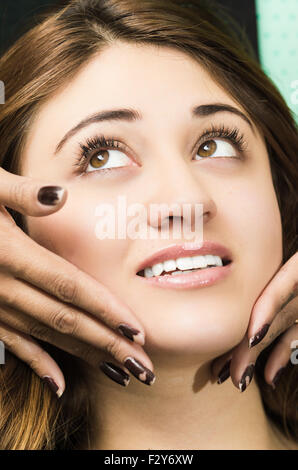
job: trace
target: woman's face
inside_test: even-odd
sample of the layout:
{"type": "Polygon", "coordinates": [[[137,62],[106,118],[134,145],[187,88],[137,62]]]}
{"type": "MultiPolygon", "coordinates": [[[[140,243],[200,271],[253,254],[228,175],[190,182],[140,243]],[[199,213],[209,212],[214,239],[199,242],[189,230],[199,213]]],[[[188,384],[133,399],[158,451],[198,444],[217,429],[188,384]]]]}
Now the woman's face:
{"type": "Polygon", "coordinates": [[[282,261],[282,236],[280,215],[272,181],[267,151],[261,135],[254,125],[252,129],[245,119],[231,112],[219,112],[209,115],[193,117],[190,111],[197,105],[220,103],[232,106],[246,114],[244,110],[191,58],[173,49],[117,43],[92,59],[78,75],[44,105],[31,128],[22,160],[22,174],[66,187],[69,196],[63,208],[52,216],[27,218],[29,235],[39,243],[68,260],[106,286],[130,306],[145,328],[147,352],[165,353],[214,357],[237,345],[245,335],[253,304],[282,261]],[[229,275],[209,287],[186,289],[161,288],[136,275],[141,262],[159,250],[173,244],[184,244],[185,239],[161,239],[162,226],[146,217],[146,223],[157,235],[157,239],[135,239],[131,237],[98,239],[95,228],[99,220],[94,209],[102,203],[109,203],[117,210],[119,196],[125,196],[127,207],[139,202],[149,215],[151,204],[203,205],[203,239],[218,242],[228,248],[233,256],[229,275]],[[115,120],[94,122],[77,130],[55,155],[55,149],[67,132],[89,116],[101,111],[121,108],[137,109],[143,118],[139,120],[115,120]],[[197,144],[204,131],[212,126],[237,128],[247,146],[242,159],[234,143],[224,138],[215,137],[210,145],[197,144]],[[81,145],[100,134],[119,142],[117,150],[92,150],[80,169],[76,164],[81,145]]]}

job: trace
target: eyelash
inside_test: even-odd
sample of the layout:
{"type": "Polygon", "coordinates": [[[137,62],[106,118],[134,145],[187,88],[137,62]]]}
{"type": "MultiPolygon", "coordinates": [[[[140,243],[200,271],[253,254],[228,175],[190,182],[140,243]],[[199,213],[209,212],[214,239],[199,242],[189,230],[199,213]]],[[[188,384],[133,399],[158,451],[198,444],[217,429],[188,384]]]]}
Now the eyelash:
{"type": "MultiPolygon", "coordinates": [[[[78,157],[73,165],[76,169],[76,173],[83,174],[95,173],[91,172],[85,173],[91,159],[95,155],[91,152],[95,150],[99,151],[108,149],[113,150],[117,149],[128,152],[128,148],[123,144],[114,139],[115,138],[106,139],[104,135],[97,135],[91,138],[87,138],[84,143],[79,143],[80,150],[78,157]]],[[[195,146],[198,150],[202,144],[208,142],[208,141],[217,137],[229,140],[237,149],[240,155],[239,159],[243,159],[243,154],[247,147],[247,145],[243,133],[242,135],[237,127],[229,128],[223,124],[222,126],[211,125],[211,128],[206,129],[201,136],[195,146]]],[[[98,170],[99,171],[116,169],[121,167],[112,167],[114,168],[98,170]]],[[[204,157],[208,159],[213,157],[204,157]]]]}

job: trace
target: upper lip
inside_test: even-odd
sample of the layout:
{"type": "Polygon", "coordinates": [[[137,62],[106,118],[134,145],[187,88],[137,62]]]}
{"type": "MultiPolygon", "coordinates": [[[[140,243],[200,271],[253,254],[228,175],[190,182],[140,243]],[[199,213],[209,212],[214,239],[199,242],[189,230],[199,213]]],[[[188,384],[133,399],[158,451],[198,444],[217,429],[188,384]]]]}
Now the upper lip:
{"type": "Polygon", "coordinates": [[[223,259],[227,260],[232,261],[231,253],[229,249],[224,246],[223,245],[213,241],[205,241],[202,245],[193,243],[187,243],[179,245],[172,245],[166,248],[164,248],[156,252],[152,255],[144,260],[138,267],[137,272],[141,271],[156,264],[167,260],[174,259],[174,260],[180,257],[185,257],[197,255],[203,255],[210,254],[219,256],[223,259]]]}

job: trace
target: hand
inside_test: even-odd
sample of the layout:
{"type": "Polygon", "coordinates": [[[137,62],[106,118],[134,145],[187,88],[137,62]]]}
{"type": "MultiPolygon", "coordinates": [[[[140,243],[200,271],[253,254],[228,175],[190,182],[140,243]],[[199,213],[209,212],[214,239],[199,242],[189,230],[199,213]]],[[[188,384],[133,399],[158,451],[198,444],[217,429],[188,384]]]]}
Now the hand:
{"type": "Polygon", "coordinates": [[[230,376],[234,385],[242,392],[246,389],[252,379],[256,360],[260,353],[280,335],[279,339],[270,354],[264,370],[264,380],[275,389],[275,384],[289,361],[296,353],[291,352],[291,348],[298,347],[298,252],[296,252],[281,268],[266,286],[254,305],[245,337],[237,346],[224,355],[214,360],[212,364],[212,372],[215,377],[221,372],[222,376],[218,383],[221,383],[230,376]]]}
{"type": "Polygon", "coordinates": [[[8,350],[30,366],[36,374],[45,379],[60,397],[65,389],[64,375],[58,365],[33,337],[49,343],[82,359],[94,366],[98,366],[111,378],[123,386],[127,385],[130,379],[129,370],[137,378],[147,385],[153,383],[154,375],[149,369],[153,369],[153,364],[141,346],[144,344],[144,329],[130,309],[119,300],[103,285],[64,259],[38,244],[19,228],[4,206],[7,206],[23,214],[33,216],[46,216],[59,210],[66,202],[66,192],[61,188],[53,187],[49,191],[43,190],[43,205],[37,198],[42,185],[38,180],[12,174],[0,168],[0,339],[8,350]],[[100,361],[103,350],[108,357],[112,357],[116,363],[115,367],[100,361]]]}

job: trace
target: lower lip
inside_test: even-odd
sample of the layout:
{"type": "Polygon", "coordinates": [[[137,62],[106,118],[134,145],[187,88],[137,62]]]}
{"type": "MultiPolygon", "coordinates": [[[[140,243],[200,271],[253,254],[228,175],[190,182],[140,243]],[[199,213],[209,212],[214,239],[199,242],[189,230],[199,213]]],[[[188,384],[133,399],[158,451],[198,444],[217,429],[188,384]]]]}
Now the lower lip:
{"type": "Polygon", "coordinates": [[[178,289],[182,289],[201,288],[210,286],[216,284],[225,278],[231,273],[233,262],[232,262],[224,266],[207,268],[189,273],[181,274],[173,276],[171,275],[166,275],[148,278],[141,276],[137,276],[146,283],[163,288],[178,289]]]}

